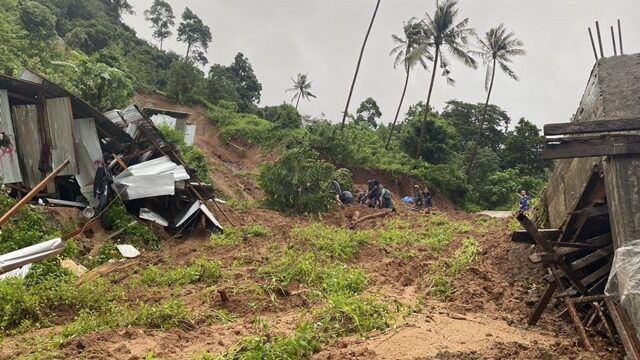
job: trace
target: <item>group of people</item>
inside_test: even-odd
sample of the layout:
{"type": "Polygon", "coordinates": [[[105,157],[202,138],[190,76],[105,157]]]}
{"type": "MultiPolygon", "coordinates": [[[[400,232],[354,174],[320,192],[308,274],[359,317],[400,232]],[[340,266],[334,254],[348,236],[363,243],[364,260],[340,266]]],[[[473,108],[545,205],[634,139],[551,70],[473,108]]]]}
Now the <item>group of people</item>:
{"type": "MultiPolygon", "coordinates": [[[[372,208],[389,209],[395,210],[392,192],[376,179],[367,179],[367,191],[355,189],[358,195],[356,200],[350,191],[341,189],[337,181],[333,181],[332,185],[336,193],[336,199],[340,204],[351,205],[357,202],[358,204],[372,208]]],[[[419,186],[415,184],[414,189],[414,197],[407,197],[409,198],[414,210],[430,212],[433,205],[433,201],[431,193],[428,188],[421,190],[419,186]]]]}

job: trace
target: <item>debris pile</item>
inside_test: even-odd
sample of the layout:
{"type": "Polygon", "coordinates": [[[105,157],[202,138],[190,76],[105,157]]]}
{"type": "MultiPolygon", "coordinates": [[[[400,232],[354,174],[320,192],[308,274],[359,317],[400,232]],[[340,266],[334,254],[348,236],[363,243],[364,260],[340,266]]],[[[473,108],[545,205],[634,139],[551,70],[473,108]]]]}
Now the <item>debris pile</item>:
{"type": "Polygon", "coordinates": [[[594,351],[589,335],[602,334],[614,345],[620,339],[631,359],[640,359],[640,340],[635,329],[640,326],[640,298],[634,295],[628,297],[630,284],[640,280],[640,275],[632,263],[621,260],[640,251],[640,203],[637,198],[640,188],[640,149],[636,132],[640,130],[640,99],[636,96],[640,89],[640,55],[621,55],[598,60],[592,72],[580,105],[572,123],[545,124],[546,147],[540,156],[544,159],[557,159],[553,174],[542,200],[542,208],[537,219],[539,223],[549,225],[549,229],[540,229],[523,213],[518,214],[517,219],[525,230],[512,233],[513,242],[536,244],[541,251],[529,256],[529,261],[546,267],[548,274],[544,277],[547,287],[529,319],[530,327],[537,323],[554,296],[561,300],[586,350],[594,351]]]}
{"type": "Polygon", "coordinates": [[[192,144],[196,126],[187,124],[188,113],[159,109],[147,109],[147,113],[132,105],[122,110],[114,109],[103,114],[81,99],[31,70],[24,69],[19,79],[0,75],[0,142],[1,150],[0,173],[3,183],[15,197],[21,197],[39,184],[52,170],[68,160],[69,164],[49,183],[44,191],[37,194],[38,202],[58,206],[71,206],[91,209],[85,213],[91,216],[101,214],[115,196],[120,196],[131,213],[142,219],[151,221],[173,230],[181,230],[188,225],[195,230],[203,218],[206,230],[219,232],[223,229],[204,203],[212,198],[212,187],[199,181],[194,170],[189,168],[181,156],[178,149],[164,138],[147,114],[151,114],[157,124],[170,124],[175,128],[185,132],[185,142],[192,144]]]}

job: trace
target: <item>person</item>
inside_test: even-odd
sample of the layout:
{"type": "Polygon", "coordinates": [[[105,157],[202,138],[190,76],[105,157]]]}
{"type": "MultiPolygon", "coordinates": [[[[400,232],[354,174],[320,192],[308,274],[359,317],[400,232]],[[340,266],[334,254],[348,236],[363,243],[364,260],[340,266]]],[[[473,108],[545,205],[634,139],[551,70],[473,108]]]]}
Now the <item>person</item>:
{"type": "Polygon", "coordinates": [[[520,191],[519,211],[522,212],[526,212],[530,207],[529,201],[530,203],[530,197],[525,190],[520,191]]]}
{"type": "Polygon", "coordinates": [[[423,206],[425,205],[424,198],[424,194],[420,189],[418,185],[414,185],[414,208],[419,211],[422,210],[423,206]]]}
{"type": "Polygon", "coordinates": [[[370,208],[374,208],[378,205],[380,198],[380,185],[379,181],[372,179],[373,180],[369,180],[368,189],[369,189],[368,198],[369,200],[368,205],[370,208]]]}
{"type": "Polygon", "coordinates": [[[358,204],[363,205],[366,203],[367,196],[367,192],[364,190],[360,190],[356,189],[356,191],[358,194],[358,204]]]}
{"type": "Polygon", "coordinates": [[[395,210],[392,199],[392,193],[385,187],[381,185],[382,189],[380,197],[381,199],[380,208],[389,209],[393,209],[395,212],[395,210]]]}
{"type": "Polygon", "coordinates": [[[433,208],[433,201],[432,196],[428,188],[425,188],[424,193],[424,197],[425,211],[428,215],[431,211],[432,206],[433,208]]]}
{"type": "Polygon", "coordinates": [[[346,190],[344,190],[339,198],[340,202],[343,204],[348,205],[352,205],[354,201],[354,198],[352,193],[346,190]]]}

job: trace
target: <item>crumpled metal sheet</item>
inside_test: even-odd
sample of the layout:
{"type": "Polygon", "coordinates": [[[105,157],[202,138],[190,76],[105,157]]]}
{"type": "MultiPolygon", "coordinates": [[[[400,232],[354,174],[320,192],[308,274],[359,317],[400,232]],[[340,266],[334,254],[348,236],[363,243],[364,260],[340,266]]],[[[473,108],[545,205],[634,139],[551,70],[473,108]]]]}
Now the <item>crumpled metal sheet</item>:
{"type": "Polygon", "coordinates": [[[132,200],[136,199],[160,196],[171,195],[175,195],[175,183],[173,174],[169,173],[163,174],[139,175],[132,175],[114,179],[114,184],[124,200],[132,200]]]}
{"type": "Polygon", "coordinates": [[[0,274],[13,270],[28,264],[41,261],[50,256],[59,254],[64,248],[63,241],[59,238],[51,240],[20,249],[0,256],[0,274]]]}
{"type": "Polygon", "coordinates": [[[27,275],[32,265],[33,264],[28,264],[10,271],[1,275],[0,276],[0,281],[5,280],[11,278],[25,278],[27,275]]]}
{"type": "Polygon", "coordinates": [[[167,156],[163,156],[158,158],[150,160],[137,164],[128,167],[128,169],[117,175],[116,179],[124,177],[134,175],[132,176],[149,175],[158,174],[170,171],[178,166],[167,156]]]}
{"type": "Polygon", "coordinates": [[[185,132],[184,139],[185,145],[190,146],[194,145],[195,139],[196,129],[196,125],[188,124],[185,128],[185,132]]]}
{"type": "Polygon", "coordinates": [[[212,213],[211,212],[206,206],[205,204],[201,204],[200,209],[203,213],[208,219],[210,221],[217,227],[221,230],[223,230],[223,228],[212,213]]]}
{"type": "Polygon", "coordinates": [[[174,181],[179,181],[188,180],[191,178],[190,177],[183,165],[179,165],[173,169],[163,172],[164,173],[169,173],[173,174],[174,178],[174,181]]]}
{"type": "Polygon", "coordinates": [[[127,244],[120,244],[116,246],[121,255],[126,258],[134,258],[140,256],[140,251],[136,249],[133,245],[127,244]]]}
{"type": "Polygon", "coordinates": [[[163,114],[156,114],[150,117],[155,127],[162,126],[162,125],[172,127],[170,128],[175,129],[176,125],[176,118],[163,114]]]}
{"type": "Polygon", "coordinates": [[[175,218],[175,226],[178,227],[182,226],[186,221],[199,211],[200,207],[203,204],[198,200],[194,202],[188,207],[182,210],[175,218]]]}
{"type": "Polygon", "coordinates": [[[169,225],[168,221],[163,217],[157,213],[147,208],[141,208],[139,212],[139,218],[156,222],[160,225],[165,226],[165,227],[169,225]]]}

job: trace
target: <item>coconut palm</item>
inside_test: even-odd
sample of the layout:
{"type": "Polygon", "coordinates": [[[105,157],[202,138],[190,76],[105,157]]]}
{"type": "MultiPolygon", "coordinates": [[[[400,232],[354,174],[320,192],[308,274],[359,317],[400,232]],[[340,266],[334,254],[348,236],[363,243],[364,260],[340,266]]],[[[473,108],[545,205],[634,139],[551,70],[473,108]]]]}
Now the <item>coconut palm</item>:
{"type": "Polygon", "coordinates": [[[291,78],[294,84],[292,88],[287,89],[286,92],[296,92],[291,101],[296,101],[296,109],[298,109],[299,102],[301,98],[303,98],[310,102],[310,98],[316,98],[316,96],[310,92],[311,87],[311,83],[308,79],[308,75],[299,73],[295,79],[291,78]]]}
{"type": "Polygon", "coordinates": [[[348,111],[353,92],[359,71],[363,56],[366,45],[374,23],[375,19],[377,15],[381,0],[377,0],[374,12],[367,30],[359,56],[356,68],[350,89],[342,120],[341,130],[344,130],[346,119],[348,115],[348,111]]]}
{"type": "Polygon", "coordinates": [[[426,13],[426,19],[422,21],[425,40],[423,46],[433,47],[434,53],[432,71],[420,134],[418,141],[416,152],[416,158],[420,158],[422,143],[426,134],[426,128],[431,98],[437,66],[441,67],[443,71],[442,75],[446,77],[448,83],[453,85],[454,81],[450,76],[449,64],[447,59],[443,52],[443,48],[447,48],[452,56],[458,59],[464,64],[475,69],[477,65],[467,48],[469,39],[475,32],[473,28],[468,27],[469,19],[466,18],[456,24],[458,13],[457,0],[447,0],[436,6],[436,11],[433,17],[426,13]]]}
{"type": "Polygon", "coordinates": [[[478,129],[470,159],[467,167],[466,174],[468,178],[476,156],[479,143],[493,87],[496,70],[496,66],[499,66],[501,70],[511,78],[517,81],[519,80],[518,75],[509,67],[513,57],[527,54],[522,48],[523,42],[515,37],[514,33],[507,30],[502,23],[497,27],[491,28],[485,35],[485,37],[479,39],[480,51],[475,52],[481,57],[486,68],[485,85],[485,90],[487,94],[483,110],[482,116],[478,125],[478,129]]]}
{"type": "Polygon", "coordinates": [[[411,70],[415,65],[420,64],[426,71],[427,67],[425,59],[432,60],[428,46],[422,46],[424,39],[420,23],[414,18],[410,18],[408,22],[403,24],[403,35],[392,35],[392,39],[397,45],[391,50],[390,55],[395,57],[394,68],[402,64],[406,74],[404,85],[401,97],[394,120],[391,126],[385,148],[388,149],[397,120],[405,97],[411,70]]]}

